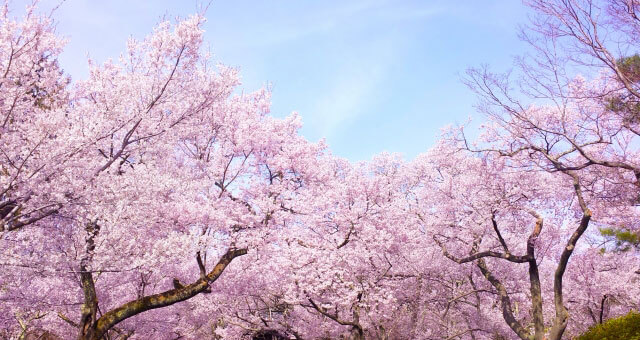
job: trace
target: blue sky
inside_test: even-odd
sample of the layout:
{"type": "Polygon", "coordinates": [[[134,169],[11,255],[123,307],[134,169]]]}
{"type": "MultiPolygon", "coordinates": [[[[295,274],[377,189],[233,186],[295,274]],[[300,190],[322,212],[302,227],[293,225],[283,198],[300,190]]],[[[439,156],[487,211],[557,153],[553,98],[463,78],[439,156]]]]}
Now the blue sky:
{"type": "MultiPolygon", "coordinates": [[[[527,9],[517,0],[402,1],[396,0],[342,1],[264,0],[213,0],[206,14],[205,37],[217,62],[240,68],[244,90],[251,91],[267,84],[272,84],[272,114],[283,117],[296,110],[304,120],[303,135],[313,141],[324,137],[334,154],[353,160],[365,160],[382,151],[399,152],[409,159],[433,145],[442,126],[465,122],[468,116],[476,116],[474,94],[462,84],[461,78],[467,68],[487,63],[497,70],[509,69],[513,56],[523,53],[527,47],[517,39],[518,25],[526,23],[527,9]]],[[[143,38],[162,17],[186,16],[197,11],[198,2],[190,0],[177,1],[163,0],[66,0],[54,13],[58,33],[70,39],[60,63],[75,80],[86,77],[86,55],[99,62],[120,55],[129,36],[143,38]]],[[[46,10],[58,4],[57,0],[41,0],[40,7],[46,10]]]]}

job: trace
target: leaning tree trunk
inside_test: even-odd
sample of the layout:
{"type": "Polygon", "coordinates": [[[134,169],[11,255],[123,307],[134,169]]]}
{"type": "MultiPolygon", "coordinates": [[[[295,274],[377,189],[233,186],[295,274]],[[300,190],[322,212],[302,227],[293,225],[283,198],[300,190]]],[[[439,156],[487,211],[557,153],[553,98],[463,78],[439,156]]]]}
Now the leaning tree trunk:
{"type": "Polygon", "coordinates": [[[98,318],[97,311],[98,301],[96,297],[94,283],[91,272],[82,269],[82,281],[85,299],[82,309],[82,315],[78,340],[101,340],[107,332],[120,322],[143,312],[172,305],[191,298],[209,289],[209,285],[217,279],[234,258],[247,254],[247,249],[230,249],[220,259],[210,272],[206,273],[199,254],[197,258],[201,273],[201,277],[193,283],[160,293],[143,297],[126,303],[107,312],[98,318]]]}

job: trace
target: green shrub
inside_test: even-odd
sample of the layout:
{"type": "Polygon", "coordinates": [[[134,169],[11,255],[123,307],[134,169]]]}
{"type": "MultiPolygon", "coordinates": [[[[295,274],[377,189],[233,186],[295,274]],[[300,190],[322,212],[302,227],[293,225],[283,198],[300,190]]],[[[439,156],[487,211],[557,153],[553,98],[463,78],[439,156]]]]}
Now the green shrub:
{"type": "Polygon", "coordinates": [[[601,235],[606,239],[615,242],[615,251],[627,251],[635,247],[636,249],[640,249],[640,232],[630,230],[623,227],[621,228],[601,228],[600,231],[601,235]]]}
{"type": "Polygon", "coordinates": [[[577,340],[640,340],[640,313],[634,312],[632,311],[625,315],[617,318],[611,319],[601,324],[596,325],[592,327],[585,333],[574,339],[577,340]]]}

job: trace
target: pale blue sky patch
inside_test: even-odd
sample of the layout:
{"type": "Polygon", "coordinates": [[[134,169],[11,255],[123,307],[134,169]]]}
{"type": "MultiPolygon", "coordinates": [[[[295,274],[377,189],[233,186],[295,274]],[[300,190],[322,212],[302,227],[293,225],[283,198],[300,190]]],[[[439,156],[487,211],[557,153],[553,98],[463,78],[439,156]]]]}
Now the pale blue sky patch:
{"type": "MultiPolygon", "coordinates": [[[[206,13],[205,38],[216,62],[240,68],[245,93],[272,84],[272,114],[281,117],[297,110],[304,121],[303,135],[314,141],[324,137],[335,154],[354,160],[368,159],[382,151],[401,152],[409,159],[433,145],[441,127],[448,124],[465,122],[468,116],[475,116],[475,96],[459,81],[466,68],[486,63],[498,70],[506,70],[512,63],[512,57],[525,51],[525,45],[517,39],[517,25],[526,23],[526,10],[519,0],[464,0],[456,1],[434,0],[411,1],[363,0],[342,1],[278,0],[214,0],[206,13]]],[[[86,55],[100,63],[123,52],[129,37],[143,38],[162,17],[187,17],[199,8],[195,0],[175,1],[167,0],[66,0],[53,16],[59,21],[57,31],[70,40],[61,60],[62,67],[76,80],[87,76],[86,55]]],[[[46,10],[57,4],[59,0],[42,0],[41,7],[46,10]]],[[[24,4],[16,0],[14,7],[24,4]]]]}

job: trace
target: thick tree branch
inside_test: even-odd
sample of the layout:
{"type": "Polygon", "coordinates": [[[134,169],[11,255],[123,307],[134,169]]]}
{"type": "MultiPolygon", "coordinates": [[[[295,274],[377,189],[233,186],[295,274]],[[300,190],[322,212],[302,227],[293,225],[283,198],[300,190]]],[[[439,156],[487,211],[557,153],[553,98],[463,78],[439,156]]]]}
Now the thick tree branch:
{"type": "Polygon", "coordinates": [[[518,322],[513,313],[510,298],[506,289],[502,283],[489,271],[483,259],[479,259],[476,263],[481,272],[496,290],[500,298],[504,319],[512,330],[523,340],[529,340],[529,334],[523,326],[518,322]]]}
{"type": "Polygon", "coordinates": [[[506,253],[508,254],[510,253],[507,245],[499,230],[497,222],[495,218],[495,213],[496,212],[492,213],[491,219],[494,231],[496,232],[498,239],[506,253]]]}
{"type": "Polygon", "coordinates": [[[543,224],[543,220],[541,216],[532,210],[530,213],[537,219],[534,228],[527,241],[527,255],[529,258],[529,272],[530,288],[532,307],[532,314],[534,326],[534,333],[533,340],[542,340],[545,332],[544,326],[543,303],[541,288],[541,284],[537,262],[535,256],[535,243],[542,230],[543,224]]]}
{"type": "Polygon", "coordinates": [[[458,258],[450,254],[442,243],[434,236],[434,241],[440,246],[443,252],[444,256],[457,263],[460,264],[466,263],[481,259],[485,257],[492,257],[505,259],[511,262],[518,263],[525,263],[529,261],[528,256],[520,256],[514,255],[507,253],[501,253],[493,251],[474,252],[474,253],[466,257],[462,258],[458,258]]]}
{"type": "Polygon", "coordinates": [[[100,339],[110,329],[119,322],[146,311],[171,305],[191,298],[207,289],[210,283],[215,281],[223,272],[232,260],[247,253],[247,249],[231,249],[224,255],[220,259],[214,268],[203,278],[202,277],[193,283],[177,289],[173,289],[165,292],[144,297],[124,304],[106,313],[96,321],[95,334],[94,339],[100,339]]]}
{"type": "Polygon", "coordinates": [[[357,322],[346,321],[339,318],[337,314],[333,314],[329,313],[323,308],[319,307],[310,297],[308,300],[311,304],[311,306],[321,314],[327,317],[341,325],[350,326],[361,336],[364,336],[364,332],[362,326],[357,322]]]}
{"type": "Polygon", "coordinates": [[[95,332],[93,326],[96,322],[98,310],[98,301],[92,273],[89,269],[95,250],[95,239],[98,235],[101,227],[95,222],[88,222],[85,228],[87,235],[85,242],[86,246],[85,254],[81,260],[80,267],[80,274],[81,284],[83,291],[84,299],[81,311],[81,318],[79,323],[80,329],[80,338],[93,339],[95,332]]]}
{"type": "Polygon", "coordinates": [[[339,249],[343,247],[349,243],[350,239],[350,237],[354,231],[355,227],[354,223],[352,222],[351,221],[351,226],[345,238],[337,247],[337,249],[339,249]]]}
{"type": "Polygon", "coordinates": [[[578,198],[579,204],[583,212],[583,216],[578,227],[570,237],[562,253],[554,275],[554,294],[555,318],[550,333],[550,340],[560,340],[566,328],[569,316],[568,311],[563,303],[563,276],[568,264],[569,259],[572,254],[579,239],[588,227],[591,217],[591,211],[587,206],[582,194],[579,180],[577,175],[570,173],[573,178],[575,191],[578,198]]]}

